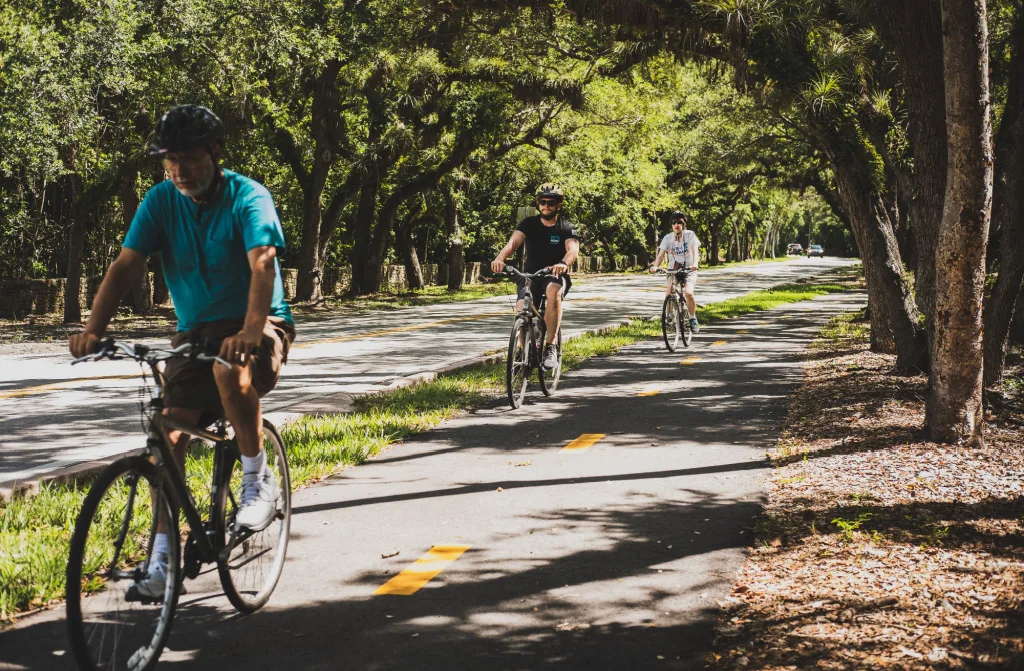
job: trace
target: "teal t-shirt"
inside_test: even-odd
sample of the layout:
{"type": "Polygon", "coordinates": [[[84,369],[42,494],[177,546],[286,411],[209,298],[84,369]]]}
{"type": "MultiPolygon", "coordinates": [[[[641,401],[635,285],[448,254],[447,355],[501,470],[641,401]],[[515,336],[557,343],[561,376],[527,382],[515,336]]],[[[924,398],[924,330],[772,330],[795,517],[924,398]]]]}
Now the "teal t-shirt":
{"type": "MultiPolygon", "coordinates": [[[[212,202],[199,205],[179,192],[170,179],[152,187],[139,207],[122,245],[146,256],[160,251],[165,279],[178,317],[178,330],[189,330],[201,324],[224,319],[243,318],[247,311],[251,272],[247,252],[255,247],[274,246],[281,252],[286,247],[283,231],[270,192],[256,181],[225,169],[222,187],[212,202]]],[[[285,300],[279,263],[275,260],[276,277],[269,315],[294,323],[290,309],[285,300]]]]}

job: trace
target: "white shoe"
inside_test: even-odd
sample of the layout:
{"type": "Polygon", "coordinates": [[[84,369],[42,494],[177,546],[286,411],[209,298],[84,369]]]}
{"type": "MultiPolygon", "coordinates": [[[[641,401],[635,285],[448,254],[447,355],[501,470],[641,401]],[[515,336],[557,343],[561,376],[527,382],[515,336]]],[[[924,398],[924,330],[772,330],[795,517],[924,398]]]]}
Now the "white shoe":
{"type": "Polygon", "coordinates": [[[150,563],[148,573],[146,577],[133,583],[127,587],[125,594],[125,600],[130,601],[151,600],[162,601],[165,595],[167,580],[167,555],[157,554],[150,563]]]}
{"type": "Polygon", "coordinates": [[[246,527],[254,531],[259,531],[270,525],[277,513],[277,504],[280,494],[273,472],[269,468],[265,468],[258,477],[243,476],[242,490],[240,506],[235,517],[235,523],[237,527],[246,527]]]}

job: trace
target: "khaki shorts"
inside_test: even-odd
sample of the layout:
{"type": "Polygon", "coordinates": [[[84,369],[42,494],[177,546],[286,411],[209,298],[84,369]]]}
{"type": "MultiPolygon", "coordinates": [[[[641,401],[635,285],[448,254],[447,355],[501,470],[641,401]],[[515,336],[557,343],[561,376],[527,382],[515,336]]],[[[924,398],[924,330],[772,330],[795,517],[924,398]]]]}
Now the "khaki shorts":
{"type": "MultiPolygon", "coordinates": [[[[697,278],[698,271],[691,271],[687,275],[685,284],[683,288],[684,292],[689,294],[693,294],[695,290],[695,286],[697,278]]],[[[666,275],[666,286],[671,287],[676,280],[674,275],[668,274],[670,275],[666,275]]]]}
{"type": "MultiPolygon", "coordinates": [[[[213,363],[181,358],[168,361],[164,373],[164,407],[169,408],[179,408],[200,410],[221,416],[223,409],[212,369],[213,363]]],[[[261,398],[275,387],[279,378],[282,364],[286,362],[290,346],[295,337],[295,330],[292,325],[276,317],[269,317],[266,323],[262,340],[256,351],[246,364],[252,366],[252,384],[261,398]]],[[[172,348],[187,342],[202,343],[206,340],[218,341],[240,332],[244,320],[236,319],[212,322],[201,325],[189,331],[178,332],[171,340],[172,348]]]]}

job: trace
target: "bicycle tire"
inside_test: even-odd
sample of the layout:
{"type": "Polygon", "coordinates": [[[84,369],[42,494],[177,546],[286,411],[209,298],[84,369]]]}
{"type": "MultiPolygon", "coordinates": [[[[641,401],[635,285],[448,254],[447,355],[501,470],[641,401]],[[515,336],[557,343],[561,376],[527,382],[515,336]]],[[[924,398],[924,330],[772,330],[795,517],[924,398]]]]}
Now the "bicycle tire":
{"type": "Polygon", "coordinates": [[[129,457],[114,462],[97,477],[84,501],[73,532],[65,575],[66,621],[71,652],[79,669],[90,671],[98,669],[126,669],[144,671],[155,666],[171,632],[181,579],[179,538],[177,514],[166,492],[167,480],[152,463],[142,457],[129,457]],[[147,570],[155,527],[153,508],[162,509],[167,521],[168,547],[167,585],[162,601],[129,598],[119,583],[129,584],[147,570]],[[150,536],[143,537],[131,526],[137,515],[139,524],[145,524],[150,536]],[[121,544],[103,537],[112,530],[103,526],[112,522],[121,544]],[[130,571],[121,568],[144,557],[143,566],[130,571]],[[90,567],[98,567],[108,562],[112,564],[106,576],[90,567]],[[88,615],[93,612],[102,613],[95,624],[90,624],[88,615]],[[114,551],[109,558],[103,548],[109,543],[114,551]],[[138,482],[148,483],[148,491],[139,491],[138,482]],[[143,511],[147,507],[151,510],[148,522],[143,511]],[[128,496],[122,505],[118,499],[124,494],[128,496]],[[154,624],[153,615],[158,607],[159,613],[154,624]],[[119,504],[121,523],[117,524],[119,504]],[[153,627],[152,633],[146,633],[149,625],[153,627]],[[83,591],[89,592],[83,600],[83,591]]]}
{"type": "Polygon", "coordinates": [[[215,531],[225,537],[225,547],[219,552],[217,564],[220,581],[228,599],[237,610],[244,613],[253,613],[266,604],[280,579],[286,558],[291,514],[291,496],[290,475],[284,444],[277,429],[265,418],[263,424],[263,447],[267,454],[267,463],[276,477],[280,495],[277,514],[269,526],[256,532],[244,532],[237,544],[229,548],[228,544],[232,538],[232,522],[240,500],[241,462],[237,457],[232,459],[223,473],[224,479],[218,486],[215,507],[217,518],[215,531]],[[265,562],[256,562],[272,550],[273,554],[268,568],[265,562]],[[270,541],[277,541],[275,546],[266,545],[270,541]]]}
{"type": "Polygon", "coordinates": [[[685,317],[683,314],[684,307],[680,304],[679,308],[681,327],[681,333],[682,335],[681,339],[684,346],[688,348],[691,344],[693,333],[690,325],[688,309],[685,313],[685,317]]]}
{"type": "MultiPolygon", "coordinates": [[[[560,328],[555,342],[558,360],[556,369],[546,371],[542,366],[538,366],[540,385],[544,395],[550,397],[554,394],[558,386],[562,369],[562,334],[560,328]]],[[[546,339],[545,329],[541,328],[541,341],[545,343],[546,339]]],[[[541,356],[544,356],[542,351],[541,356]]]]}
{"type": "Polygon", "coordinates": [[[661,320],[664,343],[670,353],[676,351],[680,337],[680,311],[678,302],[673,295],[667,295],[663,302],[662,316],[661,320]]]}
{"type": "Polygon", "coordinates": [[[514,322],[510,337],[506,362],[506,386],[509,403],[513,409],[518,409],[524,400],[532,361],[531,352],[533,345],[526,328],[526,320],[518,317],[514,322]]]}

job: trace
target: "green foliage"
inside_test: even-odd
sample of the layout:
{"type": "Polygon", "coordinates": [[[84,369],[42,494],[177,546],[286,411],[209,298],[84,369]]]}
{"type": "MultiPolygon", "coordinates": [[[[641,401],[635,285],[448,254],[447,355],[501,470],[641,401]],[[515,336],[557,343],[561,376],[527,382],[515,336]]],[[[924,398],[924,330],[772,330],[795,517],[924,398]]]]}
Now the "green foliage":
{"type": "MultiPolygon", "coordinates": [[[[776,229],[800,212],[813,211],[816,227],[842,229],[826,208],[808,202],[796,178],[812,159],[790,128],[731,85],[728,68],[680,64],[657,48],[555,4],[544,9],[404,0],[255,3],[250,0],[176,0],[171,4],[116,0],[100,3],[13,0],[0,8],[0,278],[63,276],[71,218],[76,212],[87,219],[84,272],[98,275],[117,252],[133,204],[123,202],[126,187],[137,198],[164,175],[143,151],[158,116],[175,103],[205,103],[223,117],[228,131],[225,164],[265,183],[274,195],[289,241],[283,264],[296,267],[302,236],[314,235],[325,266],[398,259],[391,238],[407,220],[420,255],[437,261],[457,239],[471,260],[489,259],[508,237],[518,207],[530,204],[533,186],[547,178],[562,181],[568,190],[567,212],[582,226],[585,252],[611,255],[650,253],[668,210],[685,206],[707,250],[713,235],[725,250],[735,241],[718,230],[742,213],[744,245],[729,258],[769,255],[787,240],[776,229]],[[445,194],[455,191],[460,227],[445,229],[445,194]],[[310,215],[309,202],[321,203],[320,215],[310,215]]],[[[780,18],[772,3],[726,3],[704,9],[737,30],[751,31],[780,18]]],[[[834,71],[846,66],[852,46],[835,35],[813,46],[834,71]]]]}

